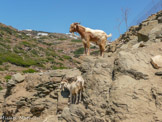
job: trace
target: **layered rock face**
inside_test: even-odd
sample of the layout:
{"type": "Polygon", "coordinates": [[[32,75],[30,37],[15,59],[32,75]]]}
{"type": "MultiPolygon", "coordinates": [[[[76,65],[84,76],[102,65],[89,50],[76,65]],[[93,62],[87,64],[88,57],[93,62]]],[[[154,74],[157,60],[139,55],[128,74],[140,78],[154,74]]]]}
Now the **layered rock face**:
{"type": "MultiPolygon", "coordinates": [[[[21,75],[20,73],[13,76],[7,85],[7,91],[1,91],[0,94],[4,94],[4,102],[1,105],[4,111],[0,111],[4,118],[9,119],[9,117],[16,122],[24,122],[22,121],[31,122],[77,122],[120,122],[162,122],[162,116],[162,69],[160,68],[156,69],[151,63],[151,58],[158,55],[162,55],[162,11],[161,11],[151,16],[145,21],[138,26],[131,27],[130,30],[123,35],[115,42],[109,48],[110,53],[106,53],[104,57],[84,56],[79,57],[80,63],[76,69],[50,71],[39,73],[21,75]],[[85,86],[83,94],[83,99],[82,103],[76,104],[68,104],[69,91],[60,91],[59,86],[63,78],[75,77],[79,75],[82,75],[85,81],[85,86]]],[[[3,99],[1,96],[0,99],[3,99]]]]}
{"type": "Polygon", "coordinates": [[[119,49],[119,50],[129,48],[135,48],[142,47],[145,45],[142,43],[149,44],[153,42],[160,42],[162,37],[161,30],[162,32],[162,11],[161,11],[156,14],[151,15],[148,19],[144,21],[139,25],[137,25],[130,27],[128,31],[120,36],[120,37],[111,44],[108,51],[110,52],[114,52],[119,49]]]}

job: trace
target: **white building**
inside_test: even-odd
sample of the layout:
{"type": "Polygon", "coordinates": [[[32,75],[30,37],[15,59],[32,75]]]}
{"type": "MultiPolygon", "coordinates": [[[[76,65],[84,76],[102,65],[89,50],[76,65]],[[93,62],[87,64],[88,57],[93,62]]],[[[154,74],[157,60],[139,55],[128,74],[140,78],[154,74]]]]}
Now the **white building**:
{"type": "Polygon", "coordinates": [[[38,36],[48,36],[48,33],[37,33],[38,36]]]}
{"type": "Polygon", "coordinates": [[[71,33],[66,33],[70,38],[77,39],[80,37],[76,35],[71,33]]]}
{"type": "Polygon", "coordinates": [[[27,29],[24,31],[32,31],[32,29],[27,29]]]}

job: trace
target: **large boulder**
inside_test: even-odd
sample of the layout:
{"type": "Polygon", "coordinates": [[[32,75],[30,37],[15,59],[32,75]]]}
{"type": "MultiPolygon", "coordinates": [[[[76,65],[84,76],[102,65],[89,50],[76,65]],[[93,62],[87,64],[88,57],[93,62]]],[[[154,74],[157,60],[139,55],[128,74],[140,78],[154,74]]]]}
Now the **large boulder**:
{"type": "Polygon", "coordinates": [[[12,80],[13,80],[19,83],[23,81],[25,78],[25,76],[24,76],[19,73],[16,74],[12,76],[12,80]]]}

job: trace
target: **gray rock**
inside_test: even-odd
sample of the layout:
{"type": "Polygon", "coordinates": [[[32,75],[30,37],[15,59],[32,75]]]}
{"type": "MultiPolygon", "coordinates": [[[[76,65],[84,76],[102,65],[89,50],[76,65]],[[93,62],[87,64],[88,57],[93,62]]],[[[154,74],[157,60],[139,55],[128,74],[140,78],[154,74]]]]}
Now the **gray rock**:
{"type": "Polygon", "coordinates": [[[25,77],[26,76],[19,74],[21,73],[18,73],[12,76],[12,80],[13,80],[19,83],[23,81],[24,81],[25,77]]]}
{"type": "Polygon", "coordinates": [[[138,42],[144,41],[145,42],[149,40],[149,37],[146,35],[138,32],[138,42]]]}
{"type": "Polygon", "coordinates": [[[12,87],[16,85],[16,82],[12,79],[10,79],[7,83],[7,87],[12,87]]]}

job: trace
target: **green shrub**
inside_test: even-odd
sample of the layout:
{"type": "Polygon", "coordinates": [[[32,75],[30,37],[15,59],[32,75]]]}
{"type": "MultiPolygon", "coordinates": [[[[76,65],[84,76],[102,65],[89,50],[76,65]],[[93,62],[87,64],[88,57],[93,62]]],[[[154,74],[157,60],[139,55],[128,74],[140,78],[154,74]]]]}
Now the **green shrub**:
{"type": "Polygon", "coordinates": [[[4,90],[3,89],[0,85],[0,90],[4,90]]]}
{"type": "Polygon", "coordinates": [[[81,40],[74,39],[70,41],[73,42],[79,42],[79,43],[83,41],[81,40]]]}
{"type": "Polygon", "coordinates": [[[58,38],[58,40],[68,40],[65,38],[58,38]]]}
{"type": "Polygon", "coordinates": [[[65,61],[64,60],[63,58],[59,56],[59,60],[61,61],[65,61]]]}
{"type": "Polygon", "coordinates": [[[5,44],[7,43],[1,42],[0,41],[0,45],[7,49],[10,49],[11,48],[10,45],[5,44]]]}
{"type": "Polygon", "coordinates": [[[1,54],[0,52],[0,58],[3,64],[3,62],[8,62],[12,64],[14,64],[18,66],[28,67],[32,65],[36,65],[38,63],[34,60],[29,58],[24,59],[16,54],[14,53],[9,52],[7,53],[1,54]]]}
{"type": "Polygon", "coordinates": [[[96,46],[93,46],[89,49],[96,49],[96,46]]]}
{"type": "Polygon", "coordinates": [[[71,56],[63,55],[64,60],[65,59],[69,59],[68,60],[73,58],[69,57],[71,56]]]}
{"type": "Polygon", "coordinates": [[[56,57],[59,55],[57,54],[53,51],[47,50],[46,53],[47,56],[51,56],[56,57]]]}
{"type": "Polygon", "coordinates": [[[4,41],[10,43],[11,43],[11,40],[9,38],[4,41]]]}
{"type": "Polygon", "coordinates": [[[30,51],[33,53],[31,54],[38,55],[38,51],[34,49],[30,51]]]}
{"type": "Polygon", "coordinates": [[[3,61],[0,57],[0,65],[4,64],[3,63],[3,61]]]}
{"type": "Polygon", "coordinates": [[[83,54],[84,50],[84,48],[80,48],[75,51],[74,52],[75,55],[78,55],[83,54]]]}
{"type": "Polygon", "coordinates": [[[36,70],[32,69],[27,69],[29,70],[24,70],[23,73],[31,73],[38,72],[36,70]]]}
{"type": "Polygon", "coordinates": [[[14,52],[16,53],[20,53],[24,54],[25,52],[21,47],[17,46],[16,45],[13,49],[14,52]]]}
{"type": "Polygon", "coordinates": [[[34,47],[36,45],[29,43],[31,42],[26,41],[22,41],[21,44],[28,47],[34,47]]]}
{"type": "Polygon", "coordinates": [[[47,57],[47,61],[54,62],[54,58],[52,57],[47,57]]]}
{"type": "Polygon", "coordinates": [[[13,76],[9,75],[6,75],[8,76],[5,76],[6,81],[8,82],[11,78],[13,76]]]}
{"type": "Polygon", "coordinates": [[[0,67],[0,71],[4,71],[4,69],[0,67]]]}
{"type": "Polygon", "coordinates": [[[58,50],[58,52],[63,52],[63,50],[58,50]]]}

